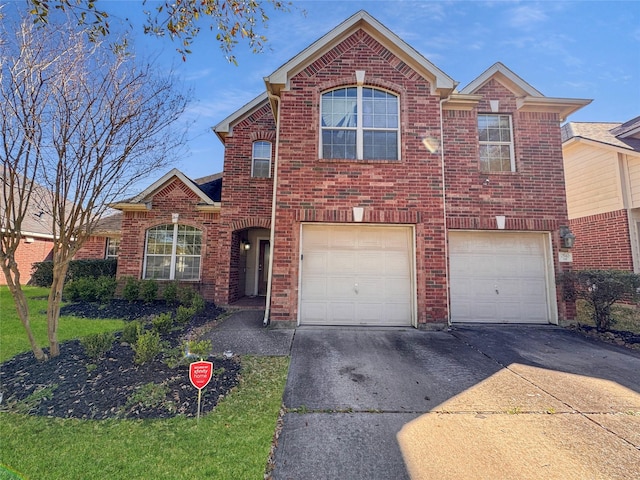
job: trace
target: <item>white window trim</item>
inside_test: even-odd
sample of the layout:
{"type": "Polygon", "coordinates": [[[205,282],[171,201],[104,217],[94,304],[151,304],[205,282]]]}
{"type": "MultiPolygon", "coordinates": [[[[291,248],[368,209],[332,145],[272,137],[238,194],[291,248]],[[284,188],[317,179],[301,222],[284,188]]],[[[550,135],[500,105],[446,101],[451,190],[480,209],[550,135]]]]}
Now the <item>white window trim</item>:
{"type": "MultiPolygon", "coordinates": [[[[508,145],[510,154],[510,172],[516,172],[514,145],[514,136],[512,120],[512,115],[503,113],[481,113],[477,116],[508,117],[509,123],[509,129],[511,141],[510,142],[494,141],[479,141],[479,145],[508,145]]],[[[487,174],[494,173],[504,172],[504,170],[499,171],[483,170],[480,164],[480,171],[487,174]]],[[[479,133],[479,126],[478,128],[478,135],[479,133]]]]}
{"type": "Polygon", "coordinates": [[[367,85],[350,85],[322,91],[320,95],[321,99],[324,94],[333,91],[351,88],[357,88],[356,104],[357,114],[357,127],[324,127],[322,124],[322,100],[320,104],[320,110],[319,121],[320,125],[319,146],[320,157],[325,160],[334,160],[331,158],[324,157],[323,144],[323,131],[328,130],[349,130],[356,131],[356,159],[352,161],[392,161],[396,162],[401,160],[401,145],[400,96],[394,92],[388,90],[367,85]],[[372,127],[364,128],[363,123],[363,97],[362,92],[364,88],[368,88],[387,93],[395,97],[397,105],[398,115],[398,126],[395,128],[376,128],[372,127]],[[397,131],[397,160],[375,159],[364,159],[364,130],[371,131],[397,131]]]}
{"type": "MultiPolygon", "coordinates": [[[[169,279],[156,279],[159,280],[175,280],[175,272],[177,260],[177,244],[179,224],[175,223],[173,226],[173,233],[170,266],[170,275],[169,279]]],[[[143,273],[142,278],[147,279],[146,273],[147,267],[147,259],[149,255],[147,249],[149,231],[156,227],[152,227],[147,230],[145,236],[145,247],[143,261],[143,273]]],[[[188,282],[190,281],[195,282],[200,281],[202,273],[202,252],[198,257],[200,258],[198,274],[198,277],[194,279],[180,279],[180,281],[188,282]]],[[[151,256],[160,256],[165,257],[168,255],[157,255],[151,254],[151,256]]],[[[190,255],[190,257],[195,257],[195,255],[190,255]]],[[[198,231],[203,232],[199,228],[198,231]]]]}
{"type": "Polygon", "coordinates": [[[113,259],[111,258],[117,259],[118,257],[118,252],[114,255],[110,255],[109,252],[109,247],[112,241],[117,240],[118,242],[118,250],[119,252],[119,247],[120,239],[118,239],[114,237],[107,237],[106,241],[105,254],[105,259],[113,259]]]}
{"type": "Polygon", "coordinates": [[[272,142],[265,140],[257,140],[252,143],[251,173],[251,178],[271,178],[271,170],[273,146],[272,142]],[[260,176],[255,176],[254,171],[255,164],[255,160],[268,160],[269,164],[268,170],[268,174],[266,177],[260,176]],[[270,153],[269,157],[256,157],[255,154],[254,147],[257,142],[264,143],[268,143],[270,147],[270,153]]]}

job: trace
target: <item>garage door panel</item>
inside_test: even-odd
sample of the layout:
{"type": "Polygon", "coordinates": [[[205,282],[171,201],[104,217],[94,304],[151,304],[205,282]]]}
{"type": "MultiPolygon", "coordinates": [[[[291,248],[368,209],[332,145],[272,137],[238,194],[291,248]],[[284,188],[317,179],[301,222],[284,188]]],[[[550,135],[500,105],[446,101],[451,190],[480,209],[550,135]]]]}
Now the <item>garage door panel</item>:
{"type": "Polygon", "coordinates": [[[412,275],[413,255],[412,229],[406,226],[324,225],[304,225],[302,229],[302,243],[300,322],[309,324],[398,325],[410,325],[413,317],[413,286],[412,275]],[[322,317],[316,303],[324,303],[326,314],[322,317]]]}
{"type": "Polygon", "coordinates": [[[546,323],[550,322],[549,277],[546,250],[549,244],[545,241],[546,235],[541,233],[499,232],[449,232],[450,256],[451,316],[453,322],[526,323],[546,323]]]}

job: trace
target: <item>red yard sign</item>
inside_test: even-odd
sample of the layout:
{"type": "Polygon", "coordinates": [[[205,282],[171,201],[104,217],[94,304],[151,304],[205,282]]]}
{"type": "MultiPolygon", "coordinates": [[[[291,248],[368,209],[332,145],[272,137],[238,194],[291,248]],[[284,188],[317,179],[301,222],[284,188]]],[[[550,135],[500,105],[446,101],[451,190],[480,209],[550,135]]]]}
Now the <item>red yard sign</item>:
{"type": "Polygon", "coordinates": [[[212,377],[213,367],[213,363],[206,361],[199,361],[190,364],[189,372],[189,376],[190,380],[194,387],[200,390],[208,384],[212,377]]]}

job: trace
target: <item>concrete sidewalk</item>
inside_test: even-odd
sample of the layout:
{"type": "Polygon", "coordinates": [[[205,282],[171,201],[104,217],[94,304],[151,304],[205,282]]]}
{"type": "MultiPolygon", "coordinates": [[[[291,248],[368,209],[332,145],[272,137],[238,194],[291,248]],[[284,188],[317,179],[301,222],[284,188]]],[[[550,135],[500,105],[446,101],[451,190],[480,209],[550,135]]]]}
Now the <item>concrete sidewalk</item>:
{"type": "Polygon", "coordinates": [[[429,332],[407,329],[343,328],[300,328],[296,331],[284,401],[287,411],[276,451],[274,480],[357,479],[635,479],[640,477],[640,353],[592,341],[558,327],[497,326],[457,328],[450,332],[429,332]]]}

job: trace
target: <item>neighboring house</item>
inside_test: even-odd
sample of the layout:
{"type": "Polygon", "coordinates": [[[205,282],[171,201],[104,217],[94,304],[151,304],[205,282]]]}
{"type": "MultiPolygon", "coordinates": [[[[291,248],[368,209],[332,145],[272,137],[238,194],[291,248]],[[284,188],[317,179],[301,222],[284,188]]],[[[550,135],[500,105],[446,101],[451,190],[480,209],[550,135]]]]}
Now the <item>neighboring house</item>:
{"type": "Polygon", "coordinates": [[[121,233],[122,213],[119,212],[103,218],[99,220],[94,228],[90,237],[88,238],[74,257],[75,260],[98,259],[118,258],[121,233]]]}
{"type": "Polygon", "coordinates": [[[378,325],[441,328],[449,322],[553,323],[574,318],[573,305],[564,303],[554,275],[570,266],[560,232],[568,224],[563,173],[560,123],[589,100],[546,97],[499,62],[459,91],[455,81],[364,11],[355,14],[265,78],[266,91],[213,128],[225,146],[224,171],[213,192],[206,183],[191,180],[174,169],[135,198],[113,205],[123,211],[118,276],[189,281],[207,298],[225,306],[247,296],[266,295],[265,319],[276,325],[378,325]]]}
{"type": "Polygon", "coordinates": [[[640,272],[640,116],[625,123],[593,123],[571,122],[562,126],[563,151],[568,210],[570,226],[577,238],[573,252],[574,269],[611,269],[640,272]]]}
{"type": "MultiPolygon", "coordinates": [[[[32,264],[52,259],[53,241],[53,218],[47,205],[47,199],[51,193],[45,187],[35,183],[31,192],[31,198],[20,229],[20,243],[15,253],[15,259],[20,272],[20,282],[23,286],[31,281],[32,264]]],[[[11,203],[5,203],[4,193],[0,192],[0,214],[2,218],[1,229],[5,225],[4,218],[6,205],[11,203]]],[[[7,186],[11,185],[10,180],[5,180],[5,169],[0,174],[0,179],[8,190],[7,186]]],[[[0,272],[0,285],[8,285],[4,274],[0,272]]],[[[19,196],[17,186],[14,192],[17,203],[19,196]]]]}

